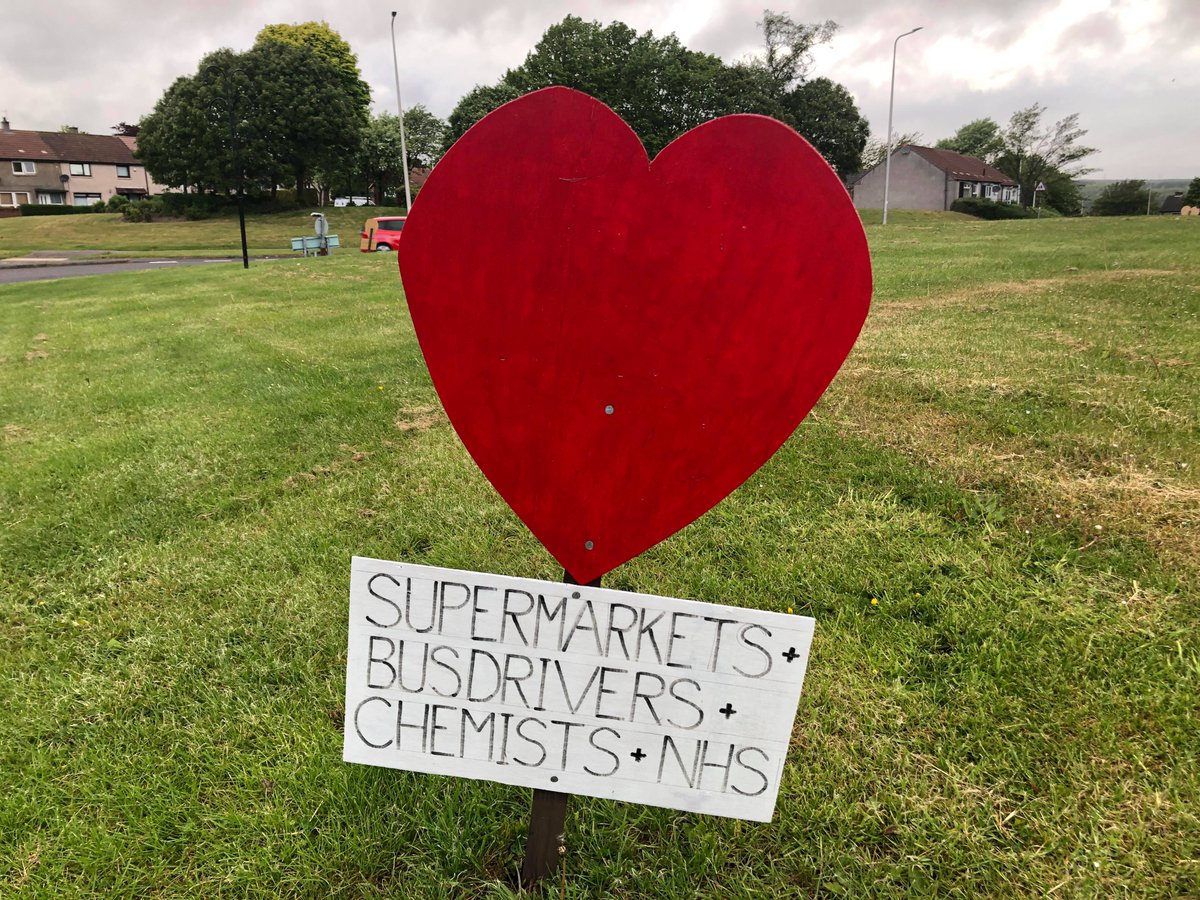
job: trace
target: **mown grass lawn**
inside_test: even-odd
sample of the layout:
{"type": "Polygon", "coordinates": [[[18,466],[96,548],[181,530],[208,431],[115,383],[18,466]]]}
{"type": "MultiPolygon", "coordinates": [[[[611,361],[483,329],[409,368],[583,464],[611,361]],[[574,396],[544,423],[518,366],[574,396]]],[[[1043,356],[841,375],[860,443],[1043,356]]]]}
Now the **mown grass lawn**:
{"type": "MultiPolygon", "coordinates": [[[[126,222],[116,213],[0,218],[0,259],[21,256],[33,251],[104,250],[115,256],[171,255],[176,256],[214,255],[241,255],[239,223],[235,214],[195,221],[179,220],[138,223],[126,222]]],[[[253,255],[290,255],[290,238],[314,235],[313,223],[308,210],[281,213],[248,214],[246,218],[248,250],[253,255]]],[[[337,234],[345,251],[357,250],[363,225],[368,217],[400,214],[403,210],[383,207],[341,208],[327,207],[321,210],[326,214],[331,234],[337,234]]]]}
{"type": "MultiPolygon", "coordinates": [[[[917,218],[870,231],[877,277],[876,302],[858,347],[816,410],[767,466],[702,520],[605,578],[609,586],[814,615],[818,630],[774,822],[760,825],[577,797],[568,812],[567,897],[1190,896],[1200,895],[1200,654],[1197,601],[1200,547],[1200,222],[1175,219],[980,223],[917,218]]],[[[354,554],[553,579],[562,574],[475,469],[438,406],[403,304],[394,259],[345,252],[328,258],[0,286],[0,893],[4,896],[509,897],[530,801],[525,789],[345,765],[340,760],[349,557],[354,554]]]]}

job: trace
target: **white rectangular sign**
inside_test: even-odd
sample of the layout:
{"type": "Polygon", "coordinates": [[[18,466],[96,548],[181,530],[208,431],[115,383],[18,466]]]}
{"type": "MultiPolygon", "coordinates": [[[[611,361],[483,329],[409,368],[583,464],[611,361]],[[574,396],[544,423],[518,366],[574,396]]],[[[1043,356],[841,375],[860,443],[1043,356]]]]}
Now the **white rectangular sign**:
{"type": "Polygon", "coordinates": [[[344,759],[349,762],[478,779],[759,821],[771,821],[815,626],[811,618],[554,582],[357,558],[352,562],[345,716],[344,759]]]}

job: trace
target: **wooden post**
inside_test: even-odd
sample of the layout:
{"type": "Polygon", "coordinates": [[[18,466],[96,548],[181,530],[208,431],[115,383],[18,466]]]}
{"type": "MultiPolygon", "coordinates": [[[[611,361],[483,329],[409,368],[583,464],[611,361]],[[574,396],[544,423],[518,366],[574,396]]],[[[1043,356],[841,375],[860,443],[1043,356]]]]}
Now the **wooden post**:
{"type": "MultiPolygon", "coordinates": [[[[556,871],[565,852],[565,819],[569,794],[539,789],[534,789],[525,855],[521,870],[520,880],[523,887],[532,888],[543,878],[551,875],[556,871]]],[[[569,584],[580,584],[568,573],[564,572],[563,582],[569,584]]],[[[585,585],[591,587],[601,587],[601,581],[599,577],[585,585]]]]}

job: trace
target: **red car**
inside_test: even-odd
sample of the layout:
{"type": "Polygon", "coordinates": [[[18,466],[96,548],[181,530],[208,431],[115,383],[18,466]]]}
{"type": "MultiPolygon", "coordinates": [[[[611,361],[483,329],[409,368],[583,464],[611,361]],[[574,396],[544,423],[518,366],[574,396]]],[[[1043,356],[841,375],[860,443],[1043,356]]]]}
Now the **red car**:
{"type": "Polygon", "coordinates": [[[367,220],[361,234],[360,251],[365,252],[387,252],[396,250],[407,217],[375,217],[367,220]]]}

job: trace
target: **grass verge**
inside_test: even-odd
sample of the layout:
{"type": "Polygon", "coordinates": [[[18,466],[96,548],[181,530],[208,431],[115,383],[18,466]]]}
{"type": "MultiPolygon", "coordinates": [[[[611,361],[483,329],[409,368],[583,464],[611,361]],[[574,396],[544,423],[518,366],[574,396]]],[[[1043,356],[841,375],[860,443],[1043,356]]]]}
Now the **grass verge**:
{"type": "MultiPolygon", "coordinates": [[[[878,294],[860,344],[815,412],[765,468],[704,518],[605,579],[612,586],[815,615],[818,633],[774,823],[757,825],[578,797],[568,818],[568,896],[1186,896],[1200,893],[1197,579],[1200,297],[1194,221],[1055,221],[871,227],[878,294]]],[[[350,254],[237,269],[194,269],[0,286],[0,642],[0,894],[19,896],[511,896],[529,792],[502,786],[348,766],[340,762],[347,570],[351,553],[554,579],[561,573],[475,469],[440,410],[402,303],[394,259],[350,254]]]]}

